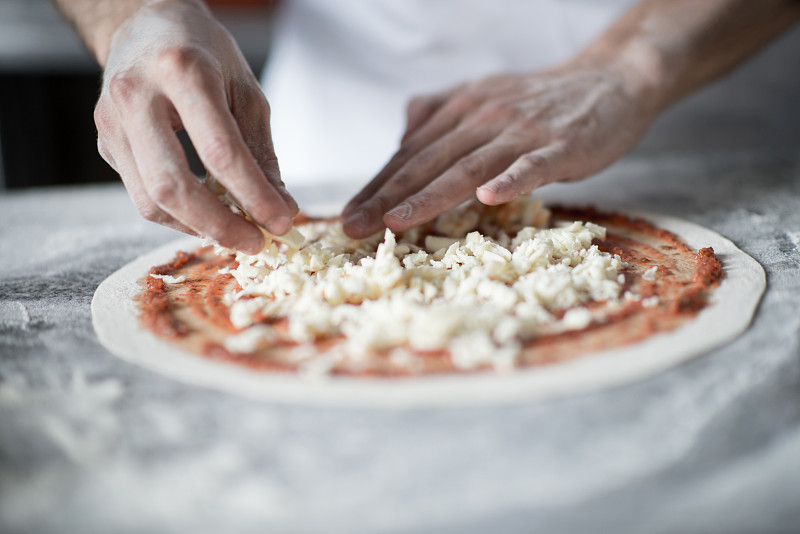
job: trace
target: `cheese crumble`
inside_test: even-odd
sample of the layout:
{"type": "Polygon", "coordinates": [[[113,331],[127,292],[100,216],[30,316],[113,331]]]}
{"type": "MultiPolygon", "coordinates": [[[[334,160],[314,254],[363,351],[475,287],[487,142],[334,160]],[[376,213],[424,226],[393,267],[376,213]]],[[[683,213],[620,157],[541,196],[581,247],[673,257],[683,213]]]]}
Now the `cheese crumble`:
{"type": "Polygon", "coordinates": [[[170,284],[183,284],[186,280],[186,275],[181,275],[177,277],[174,277],[170,275],[150,274],[150,277],[163,280],[163,282],[170,284]]]}
{"type": "Polygon", "coordinates": [[[242,290],[226,295],[232,323],[243,332],[231,338],[226,347],[233,352],[248,352],[270,343],[278,336],[263,319],[282,318],[288,321],[288,337],[296,342],[308,369],[328,369],[343,358],[356,363],[375,353],[385,353],[391,361],[412,369],[413,352],[448,351],[455,366],[464,370],[490,366],[499,370],[514,368],[523,340],[540,335],[586,328],[594,320],[589,303],[619,299],[624,280],[621,258],[599,250],[593,241],[605,239],[606,229],[590,222],[570,222],[548,229],[549,213],[538,200],[521,199],[497,208],[470,203],[440,216],[428,226],[396,234],[390,230],[356,241],[345,236],[340,222],[317,221],[299,225],[295,229],[305,237],[305,245],[300,248],[273,241],[256,256],[219,248],[218,253],[235,254],[238,268],[228,270],[242,290]],[[343,336],[343,345],[314,363],[308,346],[317,340],[343,336]]]}

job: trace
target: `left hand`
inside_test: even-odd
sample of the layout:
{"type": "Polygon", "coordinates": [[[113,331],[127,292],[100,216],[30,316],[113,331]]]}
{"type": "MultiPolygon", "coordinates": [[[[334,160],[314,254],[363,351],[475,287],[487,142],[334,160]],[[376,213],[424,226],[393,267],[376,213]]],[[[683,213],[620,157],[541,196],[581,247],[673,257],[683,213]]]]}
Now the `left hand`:
{"type": "Polygon", "coordinates": [[[573,62],[543,73],[501,75],[462,85],[444,93],[413,99],[408,106],[406,131],[399,149],[384,168],[346,207],[343,214],[345,232],[353,238],[367,237],[386,226],[395,231],[403,231],[430,220],[474,195],[484,204],[493,205],[504,203],[550,182],[579,180],[599,171],[624,155],[644,133],[655,116],[655,107],[639,82],[635,69],[625,69],[617,65],[589,65],[573,62]]]}

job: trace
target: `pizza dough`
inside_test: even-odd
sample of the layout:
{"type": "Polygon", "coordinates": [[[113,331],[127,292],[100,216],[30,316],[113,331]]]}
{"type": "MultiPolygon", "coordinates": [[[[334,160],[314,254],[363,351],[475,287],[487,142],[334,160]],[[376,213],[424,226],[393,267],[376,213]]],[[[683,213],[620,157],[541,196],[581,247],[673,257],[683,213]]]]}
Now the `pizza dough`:
{"type": "Polygon", "coordinates": [[[419,407],[477,405],[515,402],[574,394],[622,384],[643,378],[730,341],[747,328],[765,287],[765,275],[760,265],[721,236],[697,225],[671,217],[627,212],[672,232],[694,249],[712,246],[724,265],[725,278],[711,296],[710,303],[692,320],[673,331],[654,335],[641,342],[560,363],[505,372],[491,372],[410,377],[397,380],[380,378],[331,376],[313,380],[291,374],[269,374],[185,352],[170,343],[156,337],[140,325],[135,297],[142,289],[138,282],[152,266],[170,261],[178,250],[193,250],[201,244],[197,239],[187,238],[168,244],[137,259],[110,276],[98,289],[92,302],[93,322],[100,341],[117,356],[181,380],[255,398],[285,402],[373,407],[419,407]]]}

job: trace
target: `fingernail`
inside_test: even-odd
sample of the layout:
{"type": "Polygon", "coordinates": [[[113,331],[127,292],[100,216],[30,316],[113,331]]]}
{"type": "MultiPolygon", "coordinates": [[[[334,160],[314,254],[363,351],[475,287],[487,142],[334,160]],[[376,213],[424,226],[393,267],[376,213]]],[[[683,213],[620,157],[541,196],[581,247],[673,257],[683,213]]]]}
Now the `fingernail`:
{"type": "Polygon", "coordinates": [[[496,185],[487,185],[476,188],[476,198],[483,204],[491,206],[500,204],[502,199],[501,198],[496,185]]]}
{"type": "Polygon", "coordinates": [[[278,188],[281,195],[284,200],[289,208],[290,208],[295,215],[298,211],[298,206],[296,202],[292,196],[286,188],[282,184],[278,188]]]}
{"type": "Polygon", "coordinates": [[[258,236],[259,237],[252,237],[247,239],[241,243],[235,248],[240,251],[249,254],[253,255],[257,254],[263,250],[264,246],[264,241],[262,237],[258,236]]]}
{"type": "Polygon", "coordinates": [[[268,231],[275,235],[279,236],[285,234],[292,227],[292,222],[290,218],[285,216],[280,216],[273,219],[268,222],[266,227],[268,231]]]}
{"type": "Polygon", "coordinates": [[[289,195],[287,190],[287,196],[284,197],[288,206],[289,206],[293,214],[296,215],[299,211],[299,207],[296,201],[289,195]]]}
{"type": "Polygon", "coordinates": [[[343,226],[356,229],[362,229],[366,225],[367,219],[366,213],[362,210],[354,212],[348,216],[344,219],[343,226]]]}
{"type": "Polygon", "coordinates": [[[413,210],[412,206],[407,202],[403,202],[388,212],[387,215],[396,218],[403,220],[407,220],[411,217],[413,210]]]}

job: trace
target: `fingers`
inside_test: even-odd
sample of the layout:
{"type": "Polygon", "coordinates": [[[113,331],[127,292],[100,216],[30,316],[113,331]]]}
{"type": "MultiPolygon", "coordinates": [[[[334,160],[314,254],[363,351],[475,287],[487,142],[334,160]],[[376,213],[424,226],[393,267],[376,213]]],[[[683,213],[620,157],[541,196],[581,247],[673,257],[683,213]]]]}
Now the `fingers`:
{"type": "Polygon", "coordinates": [[[481,202],[488,205],[497,205],[507,202],[520,195],[527,194],[537,188],[555,181],[581,178],[580,175],[571,176],[571,165],[564,144],[558,142],[522,155],[498,176],[477,189],[476,195],[481,202]]]}
{"type": "Polygon", "coordinates": [[[410,160],[423,150],[456,128],[466,114],[471,110],[477,107],[479,103],[477,99],[468,95],[459,94],[452,98],[443,105],[403,143],[398,151],[372,181],[348,203],[343,212],[343,218],[346,219],[350,217],[369,199],[410,160]]]}
{"type": "Polygon", "coordinates": [[[169,227],[187,234],[197,236],[197,233],[158,207],[148,195],[143,185],[130,149],[130,145],[125,135],[119,127],[120,122],[115,110],[101,99],[95,110],[95,120],[98,132],[98,152],[120,176],[136,208],[146,220],[169,227]]]}
{"type": "MultiPolygon", "coordinates": [[[[130,153],[135,164],[128,164],[126,183],[138,196],[139,202],[145,194],[159,209],[200,235],[209,237],[228,247],[255,253],[263,247],[262,233],[253,225],[223,206],[196,178],[190,171],[170,121],[170,104],[163,96],[152,99],[143,93],[134,90],[123,77],[119,77],[109,87],[109,92],[119,113],[130,148],[130,153]],[[140,183],[144,191],[139,188],[135,183],[140,183]],[[133,175],[133,167],[138,176],[133,175]]],[[[116,151],[117,164],[128,152],[124,148],[116,151]]]]}
{"type": "Polygon", "coordinates": [[[270,109],[266,98],[254,79],[252,84],[247,84],[241,89],[233,89],[232,105],[231,110],[245,143],[265,177],[278,192],[291,210],[293,216],[298,213],[298,205],[286,188],[281,176],[271,136],[270,126],[270,109]]]}
{"type": "Polygon", "coordinates": [[[518,108],[504,100],[482,102],[466,93],[459,93],[437,108],[433,101],[419,101],[408,111],[414,122],[411,136],[382,172],[351,202],[344,214],[344,230],[350,237],[363,238],[379,230],[384,225],[396,231],[403,231],[428,221],[475,195],[485,204],[501,204],[551,181],[582,177],[566,156],[565,142],[552,140],[547,130],[524,118],[518,120],[518,108]]]}
{"type": "Polygon", "coordinates": [[[445,103],[450,96],[451,92],[435,95],[414,97],[410,101],[407,107],[406,128],[402,139],[401,144],[411,137],[419,128],[423,124],[445,103]]]}
{"type": "Polygon", "coordinates": [[[119,173],[125,187],[135,206],[142,216],[147,220],[199,238],[200,234],[177,220],[159,207],[150,197],[144,187],[140,178],[135,170],[119,173]]]}
{"type": "MultiPolygon", "coordinates": [[[[179,50],[162,58],[165,66],[177,74],[165,77],[165,91],[181,118],[185,128],[206,168],[217,177],[241,204],[254,220],[276,235],[283,235],[291,226],[291,220],[295,213],[294,207],[289,205],[278,190],[267,178],[248,147],[229,109],[222,79],[206,67],[207,60],[203,55],[179,50]]],[[[251,141],[259,144],[258,149],[272,155],[271,144],[267,131],[262,130],[250,135],[251,141]]],[[[279,180],[275,162],[269,165],[265,159],[265,164],[275,180],[279,180]]],[[[260,115],[266,116],[266,108],[260,115]]]]}
{"type": "Polygon", "coordinates": [[[431,220],[441,213],[458,205],[474,195],[475,188],[502,171],[516,158],[520,150],[517,144],[501,137],[490,143],[479,148],[461,159],[435,180],[418,192],[406,199],[386,214],[383,218],[383,222],[394,231],[403,231],[431,220]]]}
{"type": "Polygon", "coordinates": [[[485,204],[501,204],[550,182],[580,179],[603,168],[622,155],[636,139],[634,134],[621,136],[620,124],[638,127],[642,122],[620,89],[624,84],[611,73],[578,69],[574,71],[566,68],[526,75],[500,75],[464,85],[442,99],[427,97],[411,101],[408,111],[408,129],[399,150],[381,172],[353,199],[344,212],[345,230],[351,237],[362,237],[379,229],[378,215],[383,211],[382,222],[393,230],[402,231],[428,221],[474,195],[485,204]],[[490,133],[489,139],[469,138],[479,140],[478,144],[466,143],[461,131],[490,133]]]}
{"type": "MultiPolygon", "coordinates": [[[[344,229],[347,234],[355,238],[363,238],[380,230],[384,226],[383,217],[386,212],[405,199],[422,189],[453,166],[463,165],[459,160],[465,161],[467,166],[476,159],[463,157],[490,140],[498,133],[489,128],[457,128],[422,151],[409,161],[377,190],[371,197],[363,202],[356,211],[344,220],[344,229]]],[[[475,187],[468,187],[467,190],[470,195],[475,187]]]]}

